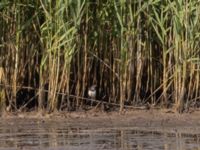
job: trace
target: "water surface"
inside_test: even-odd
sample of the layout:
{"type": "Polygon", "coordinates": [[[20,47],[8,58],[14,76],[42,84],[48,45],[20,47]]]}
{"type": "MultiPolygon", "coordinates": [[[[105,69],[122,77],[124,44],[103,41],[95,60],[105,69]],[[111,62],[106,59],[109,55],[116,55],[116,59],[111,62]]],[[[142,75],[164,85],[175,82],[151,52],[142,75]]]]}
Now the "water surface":
{"type": "Polygon", "coordinates": [[[73,123],[69,123],[66,121],[50,121],[34,120],[19,119],[15,120],[1,121],[0,126],[0,150],[13,150],[17,149],[22,150],[22,149],[31,150],[47,149],[54,150],[114,150],[170,150],[200,150],[200,138],[199,134],[193,133],[181,132],[185,130],[178,130],[175,128],[168,129],[164,128],[156,131],[156,128],[144,127],[114,127],[92,126],[84,125],[80,122],[73,123]]]}

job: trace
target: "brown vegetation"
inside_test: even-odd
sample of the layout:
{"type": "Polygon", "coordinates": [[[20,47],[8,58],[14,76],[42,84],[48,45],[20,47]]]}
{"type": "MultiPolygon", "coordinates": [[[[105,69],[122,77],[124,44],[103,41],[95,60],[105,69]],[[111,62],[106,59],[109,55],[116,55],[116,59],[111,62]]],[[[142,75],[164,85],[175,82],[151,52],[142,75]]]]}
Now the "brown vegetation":
{"type": "Polygon", "coordinates": [[[96,1],[88,0],[63,0],[52,1],[40,0],[3,0],[0,4],[0,54],[1,72],[4,71],[4,78],[1,82],[0,93],[1,91],[1,107],[10,111],[29,108],[36,108],[40,110],[46,109],[50,112],[63,109],[74,110],[88,105],[91,100],[86,99],[88,87],[93,84],[97,85],[97,98],[107,104],[119,105],[121,112],[126,106],[145,107],[143,106],[152,107],[156,106],[167,107],[176,107],[179,112],[182,112],[190,107],[199,107],[198,102],[200,98],[200,36],[199,32],[200,26],[200,2],[183,0],[176,1],[166,0],[159,1],[125,0],[96,1]]]}

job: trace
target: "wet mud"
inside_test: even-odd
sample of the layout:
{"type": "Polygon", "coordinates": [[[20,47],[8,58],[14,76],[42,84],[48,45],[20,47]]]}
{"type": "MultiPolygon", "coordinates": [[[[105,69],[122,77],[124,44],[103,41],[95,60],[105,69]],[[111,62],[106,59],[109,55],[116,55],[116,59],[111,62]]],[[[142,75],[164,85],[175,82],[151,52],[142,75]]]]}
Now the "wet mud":
{"type": "Polygon", "coordinates": [[[155,110],[157,111],[132,111],[121,114],[114,112],[111,113],[99,112],[92,113],[88,112],[64,113],[65,112],[60,113],[41,115],[37,113],[33,112],[28,115],[25,113],[21,113],[13,115],[9,114],[6,115],[1,118],[0,127],[0,150],[29,149],[43,149],[62,150],[66,149],[77,150],[100,150],[105,149],[112,150],[116,149],[125,150],[133,149],[140,150],[148,150],[152,149],[157,150],[172,150],[170,149],[179,150],[185,150],[192,149],[190,150],[200,149],[200,123],[199,116],[200,112],[198,111],[188,114],[182,114],[182,115],[171,112],[163,112],[155,110]]]}

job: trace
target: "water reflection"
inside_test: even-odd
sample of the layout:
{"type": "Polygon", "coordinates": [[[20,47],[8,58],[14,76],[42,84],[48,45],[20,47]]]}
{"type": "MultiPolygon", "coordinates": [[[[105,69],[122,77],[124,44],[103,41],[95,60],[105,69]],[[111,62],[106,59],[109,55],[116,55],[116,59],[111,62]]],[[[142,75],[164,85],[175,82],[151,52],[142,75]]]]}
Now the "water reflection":
{"type": "Polygon", "coordinates": [[[42,122],[21,120],[16,122],[0,122],[0,150],[13,149],[42,149],[61,150],[65,149],[69,150],[101,150],[103,149],[112,150],[116,149],[121,150],[182,150],[200,150],[200,143],[199,145],[200,138],[199,134],[189,133],[191,134],[184,133],[174,130],[170,132],[167,130],[162,132],[153,130],[129,128],[104,128],[100,127],[94,128],[86,127],[82,127],[82,125],[77,123],[76,125],[66,123],[46,122],[42,122]]]}

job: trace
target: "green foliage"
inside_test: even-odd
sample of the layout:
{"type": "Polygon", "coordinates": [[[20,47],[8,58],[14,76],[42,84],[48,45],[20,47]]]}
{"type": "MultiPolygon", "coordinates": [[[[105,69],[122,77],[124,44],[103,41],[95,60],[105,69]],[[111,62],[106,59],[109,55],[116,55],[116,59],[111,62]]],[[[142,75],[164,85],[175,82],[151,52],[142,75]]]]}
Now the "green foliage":
{"type": "Polygon", "coordinates": [[[106,101],[120,104],[122,111],[125,101],[132,105],[143,105],[149,103],[153,105],[174,106],[181,112],[184,106],[196,103],[200,96],[200,87],[199,83],[200,75],[200,54],[200,46],[199,48],[200,35],[199,31],[200,27],[200,2],[191,0],[187,1],[179,0],[144,0],[119,0],[102,1],[80,0],[65,0],[51,1],[47,0],[7,1],[4,0],[0,2],[0,24],[2,28],[0,30],[0,56],[5,72],[5,84],[7,84],[12,88],[5,88],[7,92],[7,98],[10,106],[18,107],[16,99],[19,92],[24,87],[31,87],[35,90],[35,95],[37,102],[51,111],[62,108],[67,103],[68,108],[73,107],[77,108],[85,103],[75,98],[70,99],[70,95],[76,95],[80,97],[87,97],[87,87],[94,83],[98,85],[100,93],[106,93],[107,97],[106,101]],[[47,94],[46,98],[38,98],[38,89],[42,89],[47,94]],[[58,93],[64,93],[68,96],[63,95],[60,97],[58,93]]]}

